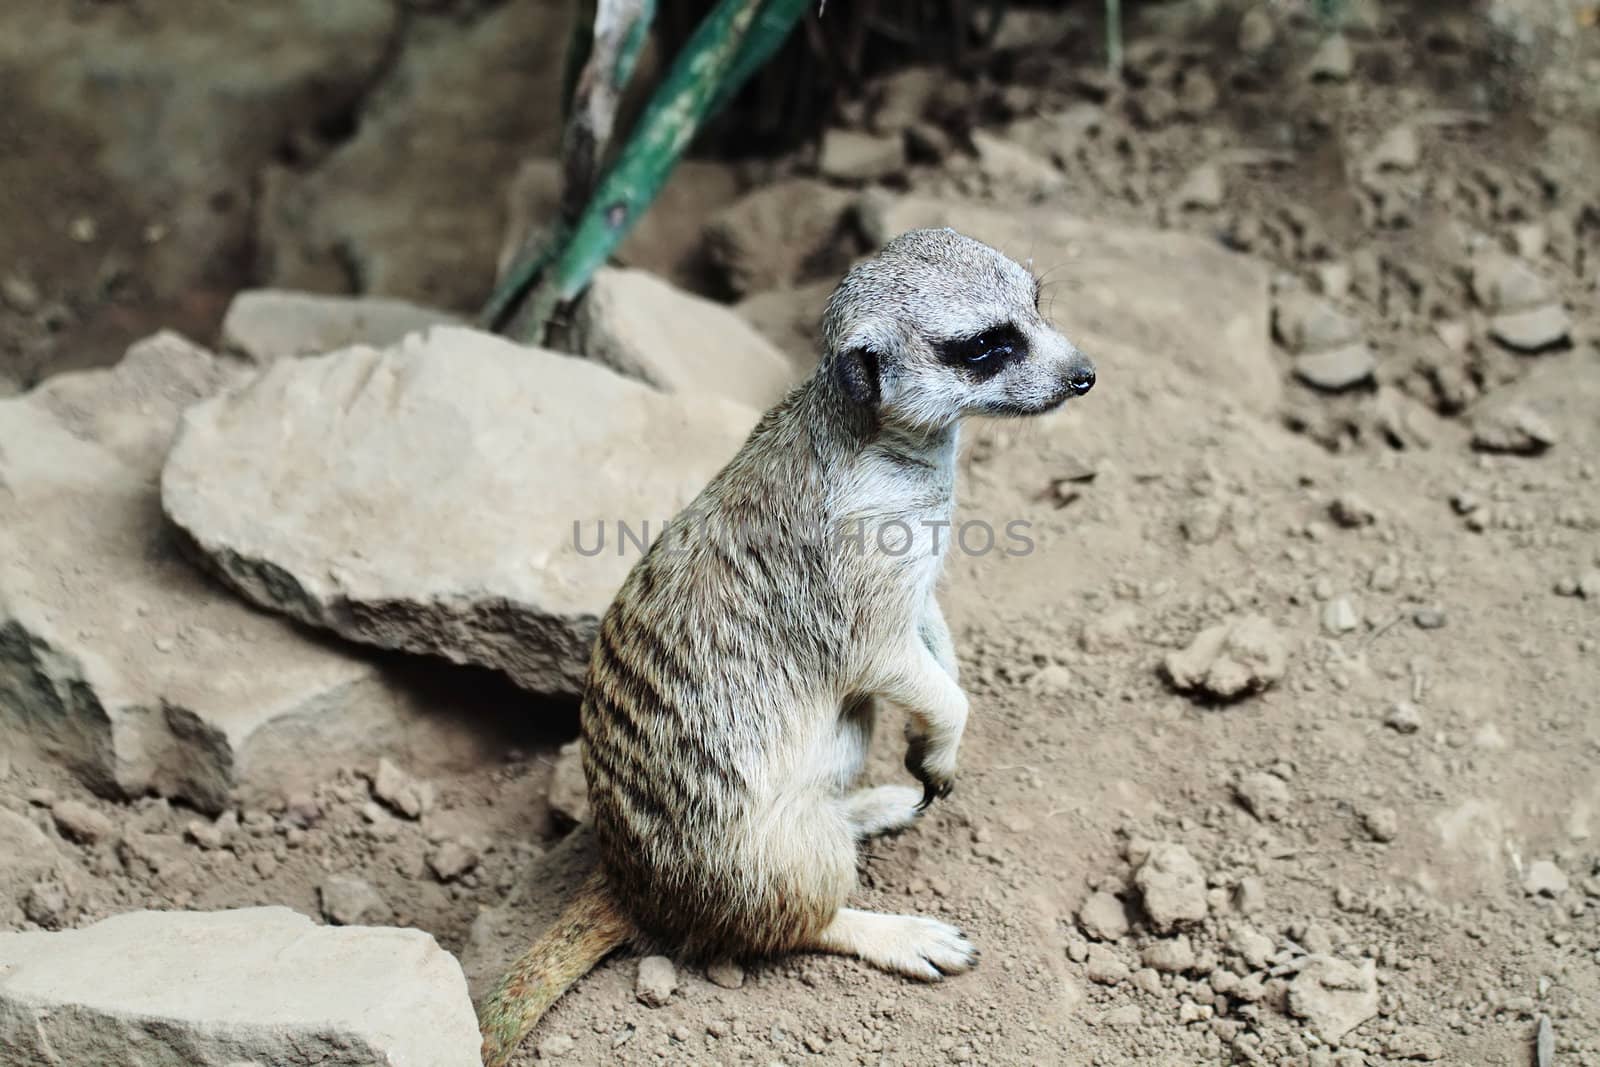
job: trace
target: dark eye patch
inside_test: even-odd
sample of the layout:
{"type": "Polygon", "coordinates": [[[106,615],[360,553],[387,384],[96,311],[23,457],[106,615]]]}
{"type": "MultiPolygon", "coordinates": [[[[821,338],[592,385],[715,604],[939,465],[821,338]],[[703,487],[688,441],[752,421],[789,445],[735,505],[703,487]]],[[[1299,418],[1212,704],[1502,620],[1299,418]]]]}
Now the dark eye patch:
{"type": "Polygon", "coordinates": [[[1019,328],[1013,323],[1003,323],[969,336],[936,342],[934,348],[941,362],[960,369],[975,380],[982,381],[995,376],[1008,365],[1026,358],[1028,353],[1027,341],[1019,328]]]}

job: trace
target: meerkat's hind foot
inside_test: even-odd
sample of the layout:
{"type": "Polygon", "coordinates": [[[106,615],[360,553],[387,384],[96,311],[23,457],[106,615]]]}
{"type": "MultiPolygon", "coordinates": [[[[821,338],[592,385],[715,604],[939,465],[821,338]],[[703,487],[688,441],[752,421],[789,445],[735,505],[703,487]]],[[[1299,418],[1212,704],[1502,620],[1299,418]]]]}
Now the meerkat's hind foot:
{"type": "Polygon", "coordinates": [[[842,908],[818,937],[816,948],[825,951],[855,956],[880,969],[924,981],[934,981],[969,970],[976,964],[979,952],[958,929],[940,921],[920,916],[889,914],[842,908]]]}
{"type": "Polygon", "coordinates": [[[860,789],[843,798],[844,810],[852,830],[858,839],[870,837],[903,829],[915,822],[922,812],[923,791],[915,787],[902,785],[884,785],[860,789]]]}

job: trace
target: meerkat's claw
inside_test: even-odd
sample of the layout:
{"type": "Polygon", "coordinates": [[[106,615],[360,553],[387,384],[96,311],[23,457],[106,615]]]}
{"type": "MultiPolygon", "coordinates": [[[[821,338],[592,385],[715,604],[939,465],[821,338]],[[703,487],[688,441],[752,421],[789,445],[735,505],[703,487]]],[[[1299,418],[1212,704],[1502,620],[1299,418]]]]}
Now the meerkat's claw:
{"type": "Polygon", "coordinates": [[[936,782],[931,780],[924,780],[924,794],[916,809],[919,813],[926,811],[935,799],[945,799],[953,790],[953,781],[936,782]]]}

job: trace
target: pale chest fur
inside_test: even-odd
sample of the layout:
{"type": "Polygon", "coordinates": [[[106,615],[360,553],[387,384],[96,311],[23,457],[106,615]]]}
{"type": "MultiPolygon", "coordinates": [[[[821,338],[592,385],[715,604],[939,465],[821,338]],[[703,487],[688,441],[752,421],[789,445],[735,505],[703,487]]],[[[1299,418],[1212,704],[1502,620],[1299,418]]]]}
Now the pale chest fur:
{"type": "Polygon", "coordinates": [[[891,440],[865,450],[857,459],[834,499],[841,567],[888,606],[893,605],[903,625],[914,626],[936,584],[954,535],[953,526],[956,437],[954,429],[934,441],[891,440]]]}

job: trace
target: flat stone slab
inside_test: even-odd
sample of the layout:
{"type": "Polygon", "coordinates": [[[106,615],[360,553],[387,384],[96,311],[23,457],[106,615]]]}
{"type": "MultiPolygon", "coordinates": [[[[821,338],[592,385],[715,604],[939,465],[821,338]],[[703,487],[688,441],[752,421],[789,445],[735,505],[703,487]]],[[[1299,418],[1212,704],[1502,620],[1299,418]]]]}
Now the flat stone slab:
{"type": "Polygon", "coordinates": [[[479,1038],[461,967],[424,932],[399,928],[321,927],[287,908],[267,907],[217,912],[132,912],[81,929],[56,933],[0,934],[0,1050],[42,1067],[100,1064],[182,1064],[186,1067],[235,1067],[243,1062],[288,1067],[478,1067],[479,1038]]]}
{"type": "Polygon", "coordinates": [[[378,756],[445,752],[459,727],[391,685],[373,664],[239,602],[196,568],[160,512],[157,478],[182,408],[238,380],[239,370],[170,333],[137,344],[117,367],[56,377],[25,396],[0,402],[0,749],[25,746],[69,767],[102,794],[178,796],[207,811],[219,811],[233,793],[278,795],[313,783],[344,765],[378,756]]]}
{"type": "Polygon", "coordinates": [[[729,307],[678,289],[648,272],[605,267],[598,273],[575,313],[575,347],[586,357],[667,392],[713,392],[762,410],[774,405],[797,381],[792,363],[750,323],[729,307]]]}
{"type": "Polygon", "coordinates": [[[340,297],[286,290],[266,289],[240,292],[230,304],[222,325],[221,349],[263,365],[282,358],[323,354],[358,343],[381,346],[398,342],[409,333],[442,324],[461,324],[459,317],[404,301],[372,297],[340,297]]]}
{"type": "Polygon", "coordinates": [[[319,358],[279,361],[244,389],[191,407],[162,476],[162,506],[229,582],[255,602],[359,641],[497,668],[536,693],[580,693],[598,619],[640,553],[636,545],[618,543],[618,522],[653,538],[735,452],[757,419],[757,411],[711,395],[664,394],[598,365],[463,328],[439,327],[386,349],[356,347],[319,358]]]}

